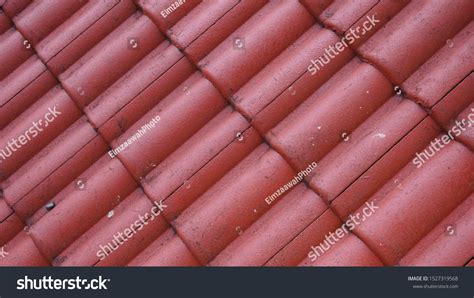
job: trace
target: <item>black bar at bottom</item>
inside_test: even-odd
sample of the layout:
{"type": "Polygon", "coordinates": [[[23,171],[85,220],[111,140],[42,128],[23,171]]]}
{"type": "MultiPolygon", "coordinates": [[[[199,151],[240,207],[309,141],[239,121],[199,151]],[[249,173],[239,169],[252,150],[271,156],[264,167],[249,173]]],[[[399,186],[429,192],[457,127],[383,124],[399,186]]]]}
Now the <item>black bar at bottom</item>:
{"type": "Polygon", "coordinates": [[[23,297],[176,297],[260,297],[288,297],[292,298],[307,297],[421,297],[434,298],[438,297],[461,298],[470,298],[474,296],[473,268],[433,267],[350,268],[343,267],[319,268],[141,268],[34,268],[16,267],[18,268],[0,268],[0,298],[23,297]],[[24,289],[25,287],[32,288],[39,286],[43,289],[24,289]],[[104,286],[108,289],[90,289],[104,286]],[[66,290],[60,289],[64,286],[66,290]]]}

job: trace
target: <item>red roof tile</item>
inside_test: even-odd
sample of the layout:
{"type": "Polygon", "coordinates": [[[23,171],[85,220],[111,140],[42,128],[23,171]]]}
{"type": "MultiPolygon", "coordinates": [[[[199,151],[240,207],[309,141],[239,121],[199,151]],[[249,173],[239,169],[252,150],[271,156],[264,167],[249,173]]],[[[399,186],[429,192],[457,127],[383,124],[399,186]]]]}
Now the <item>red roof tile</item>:
{"type": "Polygon", "coordinates": [[[268,63],[289,46],[312,25],[313,21],[308,12],[297,1],[275,1],[268,4],[227,38],[207,56],[198,63],[203,72],[217,87],[225,96],[232,95],[268,63]],[[270,44],[273,46],[264,46],[270,44]]]}
{"type": "Polygon", "coordinates": [[[36,1],[27,6],[21,13],[13,18],[16,27],[29,42],[33,45],[37,45],[39,41],[45,37],[82,7],[87,2],[78,0],[68,1],[36,1]]]}
{"type": "Polygon", "coordinates": [[[341,226],[341,220],[328,208],[325,212],[320,215],[310,224],[293,239],[282,249],[269,260],[266,264],[266,266],[297,266],[301,261],[307,257],[307,255],[311,249],[311,246],[316,245],[324,241],[326,235],[341,226]]]}
{"type": "Polygon", "coordinates": [[[375,163],[391,148],[395,145],[426,116],[426,112],[417,105],[410,101],[399,97],[393,97],[369,118],[350,135],[350,139],[346,142],[342,142],[321,160],[318,170],[313,177],[310,184],[313,188],[327,200],[332,201],[375,163]],[[372,154],[368,155],[369,150],[372,154]]]}
{"type": "Polygon", "coordinates": [[[391,85],[383,75],[373,67],[355,58],[322,87],[314,93],[300,106],[277,126],[267,133],[267,139],[273,147],[299,169],[302,169],[314,161],[319,162],[321,158],[337,145],[370,115],[388,99],[392,91],[391,85]]]}
{"type": "Polygon", "coordinates": [[[173,223],[180,235],[188,246],[202,263],[206,264],[213,258],[226,246],[244,231],[270,207],[264,199],[280,187],[292,179],[295,174],[281,156],[266,145],[261,145],[256,149],[180,215],[173,223]],[[241,189],[244,184],[246,189],[241,189]]]}
{"type": "Polygon", "coordinates": [[[2,10],[4,10],[6,15],[11,19],[32,3],[32,0],[5,0],[5,1],[2,7],[2,10]]]}
{"type": "Polygon", "coordinates": [[[379,258],[358,238],[352,234],[349,234],[337,242],[324,254],[314,262],[307,258],[302,261],[299,265],[302,266],[382,266],[383,264],[379,258]]]}
{"type": "Polygon", "coordinates": [[[465,199],[463,203],[458,206],[454,211],[441,222],[417,244],[414,248],[410,250],[408,254],[403,257],[399,264],[405,266],[461,266],[465,264],[468,259],[472,257],[472,243],[474,243],[474,237],[471,232],[474,228],[473,211],[474,213],[473,202],[474,196],[471,194],[470,198],[465,199]]]}
{"type": "Polygon", "coordinates": [[[327,26],[340,34],[343,34],[353,24],[369,11],[373,7],[380,1],[375,0],[359,1],[348,1],[336,0],[319,15],[319,19],[327,26]]]}
{"type": "Polygon", "coordinates": [[[128,264],[128,266],[197,266],[201,265],[178,235],[176,235],[172,229],[169,229],[164,233],[139,255],[128,264]]]}
{"type": "Polygon", "coordinates": [[[458,205],[466,199],[474,189],[473,183],[474,179],[474,156],[467,148],[454,141],[436,155],[420,168],[414,171],[402,181],[378,203],[379,210],[354,231],[373,250],[379,255],[386,264],[395,264],[425,235],[431,230],[458,205]],[[445,191],[448,184],[450,191],[445,191]]]}
{"type": "Polygon", "coordinates": [[[472,204],[474,185],[474,128],[459,123],[474,120],[472,60],[473,1],[349,1],[329,0],[253,1],[165,0],[46,1],[6,0],[0,10],[0,246],[10,254],[0,260],[0,266],[362,266],[403,265],[472,266],[472,204]],[[372,214],[330,246],[326,239],[349,226],[347,221],[360,215],[368,203],[378,206],[372,214]],[[61,113],[42,130],[26,133],[53,108],[61,113]],[[351,43],[345,36],[360,29],[371,16],[378,20],[351,43]],[[157,203],[165,205],[158,215],[138,226],[157,203]],[[117,243],[116,233],[136,229],[123,243],[117,243]],[[313,261],[311,253],[319,246],[330,247],[313,261]],[[318,167],[305,171],[315,161],[318,167]]]}
{"type": "Polygon", "coordinates": [[[468,0],[451,2],[441,1],[432,2],[414,1],[409,4],[359,49],[363,57],[381,68],[387,75],[390,81],[399,84],[407,78],[443,45],[472,20],[472,12],[474,8],[474,2],[468,0]]]}
{"type": "Polygon", "coordinates": [[[95,265],[100,266],[124,266],[136,255],[137,255],[149,245],[170,226],[166,222],[161,216],[151,221],[151,211],[154,205],[151,202],[140,190],[136,190],[112,210],[104,217],[59,255],[54,259],[53,265],[64,266],[84,266],[85,264],[89,266],[95,265]],[[136,224],[137,232],[134,237],[129,239],[125,242],[118,237],[114,238],[117,233],[125,230],[136,224]],[[145,216],[147,213],[149,217],[139,224],[135,223],[140,220],[140,215],[145,216]],[[119,245],[122,241],[124,245],[119,245]],[[104,254],[108,254],[106,258],[104,254]]]}
{"type": "Polygon", "coordinates": [[[328,207],[314,192],[306,188],[303,184],[299,184],[284,197],[280,199],[278,203],[266,213],[241,236],[234,241],[221,252],[214,260],[210,262],[210,266],[262,266],[305,228],[316,218],[320,216],[328,207]]]}
{"type": "Polygon", "coordinates": [[[88,2],[70,18],[63,23],[47,36],[38,43],[35,47],[39,56],[47,63],[52,72],[58,75],[66,70],[95,45],[103,39],[136,11],[135,7],[131,1],[124,1],[108,0],[106,1],[92,1],[88,2]]]}
{"type": "MultiPolygon", "coordinates": [[[[181,46],[181,48],[191,61],[196,64],[208,54],[223,41],[233,32],[268,2],[268,0],[255,0],[253,1],[240,1],[224,14],[219,16],[211,25],[208,20],[204,19],[204,24],[196,27],[200,30],[199,34],[194,33],[188,40],[184,40],[183,43],[177,43],[182,39],[175,31],[181,29],[183,32],[196,25],[192,14],[188,15],[174,27],[171,29],[173,33],[172,37],[180,38],[176,42],[177,46],[181,46]]],[[[208,13],[204,8],[197,13],[201,18],[208,13]]],[[[216,1],[208,1],[209,5],[215,5],[216,1]]]]}
{"type": "Polygon", "coordinates": [[[36,101],[40,97],[56,85],[57,81],[52,74],[37,56],[32,56],[0,82],[0,87],[2,91],[0,95],[0,104],[2,107],[0,110],[0,128],[3,128],[16,118],[36,101]]]}

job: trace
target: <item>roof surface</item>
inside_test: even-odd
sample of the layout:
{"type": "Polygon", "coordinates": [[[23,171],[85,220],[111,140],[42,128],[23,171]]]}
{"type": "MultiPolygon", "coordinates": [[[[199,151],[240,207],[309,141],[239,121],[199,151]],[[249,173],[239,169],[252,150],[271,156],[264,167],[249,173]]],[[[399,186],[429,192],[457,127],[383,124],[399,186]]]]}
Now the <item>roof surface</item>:
{"type": "Polygon", "coordinates": [[[471,264],[474,253],[474,127],[458,124],[474,117],[474,2],[470,0],[441,1],[369,0],[360,1],[328,0],[207,0],[138,0],[56,1],[2,0],[0,16],[0,151],[0,247],[9,254],[0,258],[0,266],[362,266],[420,265],[461,266],[471,264]],[[329,245],[327,238],[343,227],[347,231],[329,245]],[[312,260],[311,256],[319,245],[332,246],[312,260]],[[346,221],[364,214],[353,230],[346,221]],[[122,230],[127,238],[121,242],[115,235],[122,230]],[[152,209],[160,214],[150,218],[152,209]],[[367,206],[376,206],[367,214],[367,206]]]}

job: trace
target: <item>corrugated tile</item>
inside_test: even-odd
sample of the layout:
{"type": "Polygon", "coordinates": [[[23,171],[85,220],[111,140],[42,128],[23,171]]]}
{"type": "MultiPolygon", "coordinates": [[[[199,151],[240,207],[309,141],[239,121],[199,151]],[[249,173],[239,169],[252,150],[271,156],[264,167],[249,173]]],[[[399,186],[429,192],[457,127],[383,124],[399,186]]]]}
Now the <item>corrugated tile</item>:
{"type": "Polygon", "coordinates": [[[295,173],[283,159],[266,145],[261,145],[246,158],[227,174],[216,184],[181,214],[173,223],[183,240],[202,264],[206,264],[244,231],[270,207],[265,201],[266,197],[274,192],[292,179],[295,173]]]}
{"type": "Polygon", "coordinates": [[[131,16],[99,43],[82,57],[63,73],[59,77],[63,86],[74,100],[81,108],[88,104],[109,87],[118,79],[150,52],[163,40],[162,36],[149,18],[137,12],[131,16]],[[94,76],[94,80],[89,79],[94,76]]]}
{"type": "Polygon", "coordinates": [[[473,203],[474,195],[472,195],[462,203],[448,216],[433,229],[412,249],[400,260],[400,265],[405,266],[463,266],[466,262],[472,258],[472,243],[474,243],[474,236],[472,232],[474,229],[474,213],[473,203]]]}
{"type": "Polygon", "coordinates": [[[474,8],[474,2],[467,0],[461,0],[453,2],[438,1],[434,2],[424,1],[414,1],[409,4],[360,48],[359,50],[363,57],[380,68],[388,77],[390,81],[400,85],[406,79],[419,67],[426,61],[440,48],[445,44],[448,39],[452,39],[458,32],[472,20],[472,12],[474,8]]]}
{"type": "Polygon", "coordinates": [[[169,226],[161,214],[155,215],[152,212],[158,213],[159,209],[138,189],[131,194],[91,228],[66,249],[54,260],[53,265],[60,266],[84,266],[84,264],[91,266],[124,266],[161,234],[166,230],[169,226]]]}
{"type": "Polygon", "coordinates": [[[474,178],[474,155],[469,149],[454,141],[438,152],[420,168],[412,172],[404,181],[399,183],[381,202],[377,202],[378,210],[360,226],[354,231],[382,260],[386,264],[393,265],[398,263],[403,256],[459,204],[474,190],[472,182],[474,178]],[[450,192],[445,191],[449,186],[450,192]]]}
{"type": "Polygon", "coordinates": [[[2,0],[0,12],[0,247],[9,254],[0,259],[0,266],[386,266],[401,265],[472,266],[472,217],[474,122],[472,59],[472,0],[441,1],[369,1],[309,0],[273,1],[149,0],[57,1],[2,0]],[[347,220],[357,218],[368,203],[378,208],[335,242],[327,244],[328,237],[348,227],[347,220]],[[57,118],[38,130],[38,121],[54,110],[57,118]],[[163,204],[159,214],[152,221],[140,222],[158,204],[163,204]],[[119,243],[117,236],[122,231],[128,239],[119,243]],[[329,246],[317,255],[314,250],[329,246]],[[308,165],[318,165],[307,172],[308,165]]]}
{"type": "Polygon", "coordinates": [[[210,266],[262,266],[314,220],[318,217],[327,209],[327,205],[313,192],[302,184],[300,184],[292,190],[239,237],[224,249],[215,259],[211,261],[210,266]]]}
{"type": "Polygon", "coordinates": [[[85,182],[85,189],[79,189],[74,183],[70,184],[50,201],[57,205],[51,210],[41,209],[34,215],[33,219],[34,223],[31,227],[30,231],[31,235],[41,252],[50,260],[54,259],[58,255],[91,227],[124,199],[137,187],[136,183],[117,158],[111,160],[109,156],[104,156],[81,175],[85,182]]]}
{"type": "Polygon", "coordinates": [[[298,37],[312,25],[313,21],[308,12],[296,1],[275,1],[267,4],[230,36],[226,39],[198,64],[207,78],[208,77],[226,97],[232,95],[269,62],[295,41],[298,37]],[[264,45],[269,43],[273,45],[269,47],[264,45]]]}

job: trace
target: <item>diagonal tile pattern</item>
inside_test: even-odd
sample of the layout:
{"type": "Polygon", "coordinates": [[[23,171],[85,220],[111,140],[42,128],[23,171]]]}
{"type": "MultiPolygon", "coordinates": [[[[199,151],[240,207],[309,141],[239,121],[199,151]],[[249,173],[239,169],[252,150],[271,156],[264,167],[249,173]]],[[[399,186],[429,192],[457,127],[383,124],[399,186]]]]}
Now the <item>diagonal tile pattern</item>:
{"type": "Polygon", "coordinates": [[[1,266],[468,266],[474,255],[473,224],[474,150],[474,2],[469,0],[442,1],[246,0],[219,1],[203,0],[78,0],[56,1],[2,0],[0,20],[0,246],[9,254],[0,259],[1,266]],[[349,219],[362,213],[366,204],[376,204],[377,210],[313,261],[309,253],[349,219]],[[159,201],[166,207],[152,221],[148,216],[159,201]],[[315,162],[318,167],[297,179],[299,173],[315,162]],[[271,204],[264,199],[278,193],[271,204]],[[46,116],[54,109],[56,118],[46,116]]]}

